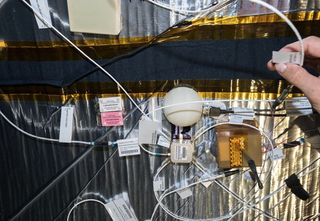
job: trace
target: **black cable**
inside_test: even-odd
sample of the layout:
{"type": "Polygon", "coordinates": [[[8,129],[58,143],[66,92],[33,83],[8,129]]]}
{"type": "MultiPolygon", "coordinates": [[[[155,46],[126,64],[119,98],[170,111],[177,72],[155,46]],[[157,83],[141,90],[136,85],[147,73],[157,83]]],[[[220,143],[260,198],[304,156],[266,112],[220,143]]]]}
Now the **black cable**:
{"type": "Polygon", "coordinates": [[[274,109],[276,110],[268,109],[253,109],[253,111],[258,112],[268,112],[275,111],[275,112],[279,111],[283,111],[286,109],[282,108],[280,109],[274,109]]]}
{"type": "MultiPolygon", "coordinates": [[[[117,151],[116,149],[111,155],[102,165],[89,181],[87,183],[80,191],[77,195],[76,198],[79,197],[83,190],[87,188],[87,187],[96,176],[112,158],[117,151]]],[[[105,137],[110,133],[106,133],[106,134],[100,137],[95,140],[95,143],[99,143],[105,139],[105,137]]],[[[72,201],[68,206],[61,210],[61,212],[52,220],[56,220],[65,210],[66,209],[75,201],[73,199],[72,201]]],[[[137,118],[137,122],[130,130],[125,137],[126,138],[136,126],[142,116],[142,113],[141,116],[137,118]]],[[[152,94],[159,90],[163,90],[167,83],[167,80],[165,84],[164,84],[159,88],[155,89],[155,90],[152,94]]],[[[128,116],[134,113],[137,109],[136,107],[130,111],[127,115],[128,116]]],[[[147,99],[146,101],[140,103],[139,105],[141,105],[148,101],[152,96],[151,94],[147,99]]],[[[113,127],[112,129],[107,132],[109,132],[116,127],[113,127]]],[[[145,108],[144,112],[146,110],[145,108]]]]}
{"type": "MultiPolygon", "coordinates": [[[[115,57],[100,66],[105,67],[116,62],[125,58],[128,58],[140,53],[141,52],[157,43],[158,40],[166,34],[170,32],[172,29],[179,28],[186,26],[192,25],[192,21],[189,21],[194,18],[199,14],[195,14],[193,15],[187,16],[180,21],[171,26],[161,33],[156,36],[152,39],[146,44],[140,47],[133,51],[126,54],[115,57]]],[[[100,70],[96,67],[82,75],[78,78],[72,81],[69,85],[71,85],[93,73],[100,70]]],[[[236,2],[236,0],[229,0],[224,2],[215,10],[218,10],[233,2],[236,2]]],[[[215,2],[219,3],[218,1],[215,2]]]]}
{"type": "MultiPolygon", "coordinates": [[[[148,42],[144,45],[130,52],[113,58],[102,64],[100,65],[105,68],[105,67],[110,65],[120,60],[134,56],[140,53],[146,49],[158,43],[159,38],[160,39],[166,34],[170,32],[174,29],[176,28],[180,28],[185,26],[192,25],[192,21],[190,21],[186,20],[193,17],[189,16],[171,26],[164,31],[153,38],[148,42]]],[[[80,75],[80,77],[72,81],[69,85],[71,85],[79,81],[95,72],[99,70],[99,68],[98,67],[94,67],[94,68],[84,74],[80,75]]]]}
{"type": "Polygon", "coordinates": [[[52,187],[58,182],[72,169],[84,158],[97,146],[93,145],[91,147],[86,150],[83,154],[72,162],[63,172],[56,176],[53,180],[49,182],[49,184],[45,186],[42,190],[33,197],[28,203],[21,207],[17,213],[9,218],[8,220],[14,220],[16,219],[22,214],[36,201],[52,187]]]}
{"type": "Polygon", "coordinates": [[[263,185],[261,181],[257,172],[255,162],[251,159],[247,161],[248,165],[252,172],[256,182],[257,182],[259,189],[263,189],[263,185]]]}
{"type": "MultiPolygon", "coordinates": [[[[114,155],[117,151],[116,149],[112,154],[102,165],[94,175],[81,190],[77,195],[76,198],[79,197],[79,196],[83,191],[91,182],[95,177],[104,167],[108,162],[114,155]]],[[[101,144],[110,131],[111,131],[116,127],[112,127],[106,134],[98,138],[93,142],[96,144],[101,144]]],[[[166,86],[167,82],[166,80],[166,83],[161,86],[160,88],[156,88],[152,94],[152,95],[149,96],[146,101],[141,102],[139,105],[142,105],[150,99],[156,91],[161,90],[166,86]]],[[[140,119],[143,115],[141,113],[141,116],[137,118],[137,122],[135,124],[130,130],[125,137],[126,138],[136,126],[139,123],[140,119]]],[[[52,220],[56,220],[65,210],[66,209],[75,201],[73,199],[72,202],[66,207],[61,210],[61,212],[52,220]]],[[[137,107],[134,108],[126,115],[129,116],[135,112],[136,110],[137,112],[137,107]]],[[[146,108],[144,111],[146,111],[147,107],[146,108]]]]}
{"type": "Polygon", "coordinates": [[[240,170],[238,169],[234,169],[236,170],[228,170],[224,171],[225,177],[227,177],[241,173],[240,172],[240,170]]]}
{"type": "MultiPolygon", "coordinates": [[[[105,138],[111,131],[115,129],[115,127],[111,127],[103,136],[97,138],[94,142],[94,145],[93,145],[88,149],[80,156],[76,159],[65,169],[59,174],[48,184],[36,195],[26,204],[13,216],[8,220],[13,220],[19,217],[24,211],[44,194],[53,186],[58,182],[69,172],[83,159],[94,150],[97,144],[103,144],[103,142],[105,138]]],[[[136,107],[130,111],[126,116],[124,120],[129,116],[134,113],[137,109],[136,107]]],[[[157,89],[162,89],[167,85],[165,84],[158,88],[154,91],[157,91],[157,89]]],[[[140,103],[139,105],[141,105],[148,101],[148,99],[153,95],[150,95],[150,96],[147,100],[140,103]]],[[[140,118],[141,117],[137,118],[140,119],[140,118]]]]}
{"type": "Polygon", "coordinates": [[[285,114],[269,114],[259,113],[255,113],[256,116],[261,116],[276,117],[286,117],[289,115],[285,114]]]}
{"type": "MultiPolygon", "coordinates": [[[[255,116],[261,116],[276,117],[286,117],[289,115],[287,114],[277,114],[261,113],[254,113],[255,116]]],[[[253,112],[242,112],[244,113],[236,112],[238,113],[234,113],[233,115],[246,116],[245,114],[249,114],[253,112]]]]}
{"type": "MultiPolygon", "coordinates": [[[[187,198],[189,199],[184,200],[183,204],[178,207],[174,213],[175,214],[177,214],[186,204],[190,202],[190,198],[187,198]]],[[[160,218],[160,212],[162,208],[160,206],[160,210],[158,212],[158,216],[153,220],[156,220],[160,218]]],[[[167,217],[170,215],[167,213],[165,213],[165,217],[167,217]]],[[[194,182],[193,179],[194,181],[195,177],[190,181],[194,182]]]]}
{"type": "Polygon", "coordinates": [[[284,102],[284,101],[288,96],[291,92],[294,86],[292,85],[288,85],[282,92],[279,97],[278,96],[272,105],[272,109],[276,109],[276,107],[277,107],[284,102]]]}
{"type": "MultiPolygon", "coordinates": [[[[87,188],[98,174],[103,170],[106,165],[114,156],[117,153],[118,149],[114,150],[110,157],[106,159],[100,167],[93,175],[86,184],[80,191],[77,195],[71,202],[68,206],[62,209],[61,212],[52,220],[56,220],[65,210],[71,206],[71,205],[75,200],[77,198],[82,194],[85,189],[87,189],[87,188]]],[[[124,139],[126,139],[137,125],[138,125],[140,117],[138,120],[136,122],[124,137],[124,139]]]]}
{"type": "MultiPolygon", "coordinates": [[[[208,116],[212,117],[216,117],[221,115],[224,114],[232,114],[237,115],[248,114],[255,113],[253,114],[257,116],[261,116],[280,117],[286,117],[289,115],[287,114],[276,114],[273,112],[284,111],[287,109],[278,109],[274,110],[268,109],[253,109],[253,112],[247,111],[239,111],[235,112],[234,110],[230,109],[224,110],[220,108],[216,107],[210,107],[208,114],[208,116]],[[259,113],[261,112],[272,112],[270,113],[259,113]]],[[[292,110],[301,110],[312,109],[310,108],[299,108],[295,109],[289,109],[292,110]]]]}
{"type": "Polygon", "coordinates": [[[302,140],[300,140],[298,141],[297,139],[296,141],[288,142],[289,143],[284,143],[283,146],[284,149],[293,148],[301,145],[302,144],[304,143],[300,141],[302,140]]]}
{"type": "MultiPolygon", "coordinates": [[[[288,132],[294,129],[294,128],[292,128],[292,126],[288,128],[287,128],[279,135],[275,138],[273,139],[276,140],[278,139],[287,133],[288,132]]],[[[307,130],[303,131],[303,133],[307,133],[315,131],[318,131],[318,129],[309,129],[311,130],[307,130]]],[[[298,137],[295,139],[302,138],[307,138],[307,136],[303,135],[305,136],[298,137]]],[[[300,128],[296,128],[295,130],[297,130],[300,128]]]]}
{"type": "MultiPolygon", "coordinates": [[[[24,213],[26,209],[27,209],[44,194],[52,187],[63,178],[68,173],[81,161],[94,150],[97,145],[95,144],[99,143],[96,141],[101,141],[103,136],[98,138],[94,141],[95,145],[93,145],[85,151],[82,155],[78,157],[66,168],[51,181],[36,195],[26,204],[14,215],[10,218],[7,220],[14,220],[24,213]]],[[[108,133],[113,130],[114,127],[112,128],[106,132],[106,134],[110,134],[108,133]]],[[[129,113],[127,116],[131,115],[133,113],[129,113]]]]}

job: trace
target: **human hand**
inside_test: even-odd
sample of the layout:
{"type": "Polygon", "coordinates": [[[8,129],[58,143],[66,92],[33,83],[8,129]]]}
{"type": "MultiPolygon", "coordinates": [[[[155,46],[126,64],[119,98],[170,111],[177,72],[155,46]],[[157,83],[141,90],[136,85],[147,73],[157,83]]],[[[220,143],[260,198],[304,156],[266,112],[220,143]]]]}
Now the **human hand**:
{"type": "MultiPolygon", "coordinates": [[[[276,71],[284,78],[289,82],[297,87],[304,93],[311,103],[316,110],[320,113],[320,77],[316,77],[312,75],[306,70],[302,67],[294,64],[275,64],[269,61],[267,65],[270,70],[276,71]]],[[[313,67],[319,70],[320,64],[320,37],[311,36],[303,40],[304,44],[305,56],[305,64],[313,67]]],[[[300,51],[300,42],[294,42],[296,43],[288,44],[279,51],[296,52],[300,51]]]]}

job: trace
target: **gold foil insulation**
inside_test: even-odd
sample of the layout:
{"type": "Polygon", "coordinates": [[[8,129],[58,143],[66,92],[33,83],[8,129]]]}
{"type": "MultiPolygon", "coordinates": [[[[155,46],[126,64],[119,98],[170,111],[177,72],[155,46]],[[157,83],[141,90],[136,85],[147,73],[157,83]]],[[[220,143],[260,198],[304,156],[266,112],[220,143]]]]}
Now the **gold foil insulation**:
{"type": "Polygon", "coordinates": [[[233,167],[240,167],[243,163],[243,158],[242,153],[245,149],[246,148],[245,143],[245,137],[243,136],[237,136],[235,137],[230,137],[229,139],[230,157],[230,166],[233,167]]]}
{"type": "MultiPolygon", "coordinates": [[[[294,36],[292,30],[276,15],[270,14],[264,15],[240,16],[209,17],[199,18],[192,20],[190,25],[172,28],[159,36],[154,43],[199,40],[212,40],[235,39],[265,38],[294,36]]],[[[63,40],[40,41],[20,41],[2,40],[0,43],[0,60],[39,61],[74,60],[82,59],[82,57],[78,54],[67,44],[63,40]]],[[[155,35],[148,35],[144,36],[132,36],[128,37],[118,36],[99,37],[92,39],[73,40],[74,43],[93,59],[107,59],[127,53],[143,45],[147,44],[150,40],[154,39],[155,35]]],[[[302,11],[298,12],[287,13],[288,17],[293,21],[303,36],[316,35],[320,35],[320,12],[314,11],[302,11]]]]}
{"type": "Polygon", "coordinates": [[[235,125],[223,125],[216,128],[217,142],[217,158],[219,167],[225,169],[241,167],[247,167],[248,165],[247,160],[253,160],[257,166],[262,166],[262,139],[260,133],[256,130],[245,126],[235,125]]]}

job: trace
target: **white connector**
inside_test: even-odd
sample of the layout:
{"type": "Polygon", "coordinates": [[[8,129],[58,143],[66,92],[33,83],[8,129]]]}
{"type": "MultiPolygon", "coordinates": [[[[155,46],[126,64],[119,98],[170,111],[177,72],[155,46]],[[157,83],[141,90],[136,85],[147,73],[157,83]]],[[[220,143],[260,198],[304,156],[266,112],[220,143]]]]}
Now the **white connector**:
{"type": "Polygon", "coordinates": [[[172,142],[170,147],[171,151],[171,161],[174,163],[191,163],[192,161],[194,150],[194,144],[191,140],[187,139],[174,139],[172,142]]]}

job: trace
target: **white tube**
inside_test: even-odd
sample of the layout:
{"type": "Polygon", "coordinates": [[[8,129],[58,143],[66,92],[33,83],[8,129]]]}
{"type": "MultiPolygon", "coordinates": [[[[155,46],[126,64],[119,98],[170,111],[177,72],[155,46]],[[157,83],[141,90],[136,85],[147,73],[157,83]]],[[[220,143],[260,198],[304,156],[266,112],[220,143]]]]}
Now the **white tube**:
{"type": "Polygon", "coordinates": [[[140,148],[147,153],[153,156],[170,156],[170,153],[158,153],[150,151],[143,147],[143,145],[139,145],[140,148]]]}
{"type": "MultiPolygon", "coordinates": [[[[292,22],[279,10],[273,6],[268,3],[261,0],[247,0],[260,5],[272,11],[284,20],[293,31],[295,34],[300,43],[301,50],[300,53],[301,57],[299,66],[302,66],[304,62],[304,57],[305,55],[304,50],[304,46],[302,38],[299,32],[292,22]]],[[[216,5],[209,7],[205,9],[195,10],[194,11],[190,10],[181,10],[173,8],[168,5],[159,2],[155,0],[146,0],[149,2],[158,6],[177,13],[184,14],[201,14],[199,13],[205,12],[214,11],[216,5]]]]}
{"type": "MultiPolygon", "coordinates": [[[[282,190],[286,185],[287,184],[283,184],[274,191],[268,195],[264,196],[262,199],[252,205],[257,205],[262,202],[272,197],[282,190]]],[[[296,173],[299,178],[308,174],[312,172],[317,169],[319,168],[317,167],[313,168],[313,169],[308,171],[304,174],[301,174],[302,172],[312,166],[312,164],[313,164],[320,159],[320,158],[318,158],[312,162],[307,166],[306,166],[298,172],[296,173]]],[[[249,208],[244,208],[242,207],[239,211],[234,214],[233,215],[229,220],[230,220],[235,216],[238,214],[243,212],[249,208]]],[[[249,202],[251,201],[253,200],[249,200],[249,202]]]]}
{"type": "Polygon", "coordinates": [[[300,64],[298,65],[303,66],[305,53],[304,52],[304,45],[303,40],[299,32],[292,22],[280,11],[276,8],[268,3],[261,0],[248,0],[252,2],[260,5],[271,10],[272,11],[284,20],[293,31],[295,34],[300,43],[300,51],[301,57],[300,64]]]}
{"type": "Polygon", "coordinates": [[[203,9],[191,10],[182,9],[178,9],[171,7],[167,4],[161,3],[156,0],[147,0],[148,2],[158,6],[165,9],[173,12],[176,13],[184,15],[192,14],[196,14],[206,12],[212,10],[216,5],[209,6],[203,9]]]}
{"type": "MultiPolygon", "coordinates": [[[[52,142],[59,142],[59,139],[55,139],[43,137],[37,136],[27,132],[20,128],[7,118],[0,109],[0,115],[13,127],[17,130],[25,135],[29,136],[29,137],[41,140],[52,142]]],[[[71,143],[75,144],[79,144],[92,145],[94,144],[94,142],[78,141],[71,141],[71,143]]]]}
{"type": "Polygon", "coordinates": [[[36,16],[49,28],[50,28],[58,35],[75,49],[83,56],[94,65],[99,69],[113,81],[117,84],[117,85],[126,95],[129,99],[144,116],[145,114],[144,112],[139,106],[133,99],[121,84],[106,70],[89,56],[84,52],[70,40],[63,34],[46,20],[43,16],[26,1],[25,0],[21,0],[27,7],[31,9],[36,16]]]}
{"type": "MultiPolygon", "coordinates": [[[[182,102],[174,104],[164,106],[157,108],[156,108],[152,111],[145,114],[148,116],[149,116],[154,113],[161,110],[172,107],[181,106],[189,104],[203,103],[204,104],[210,104],[211,100],[201,100],[203,101],[198,101],[182,102]]],[[[217,100],[213,100],[213,101],[230,102],[264,102],[271,102],[275,100],[268,100],[270,99],[262,100],[250,100],[252,99],[239,100],[221,99],[222,100],[218,99],[217,100]]]]}
{"type": "Polygon", "coordinates": [[[88,202],[95,202],[101,204],[106,210],[105,204],[102,202],[98,200],[94,199],[85,199],[87,200],[83,200],[77,203],[70,209],[68,214],[67,217],[66,221],[69,221],[70,217],[71,214],[74,209],[81,204],[88,202]]]}

